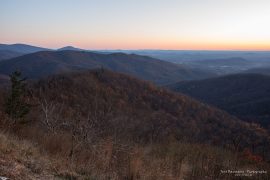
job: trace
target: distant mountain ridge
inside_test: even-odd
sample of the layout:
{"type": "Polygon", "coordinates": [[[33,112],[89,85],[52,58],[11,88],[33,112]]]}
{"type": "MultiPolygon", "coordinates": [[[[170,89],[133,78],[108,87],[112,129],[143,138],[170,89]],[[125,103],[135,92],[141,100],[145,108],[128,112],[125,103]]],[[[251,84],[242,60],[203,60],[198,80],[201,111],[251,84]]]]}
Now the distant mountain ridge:
{"type": "Polygon", "coordinates": [[[0,74],[9,74],[18,68],[24,75],[30,78],[38,78],[63,72],[83,70],[89,69],[102,68],[109,69],[113,71],[125,73],[146,80],[162,85],[184,80],[200,79],[214,76],[214,74],[210,73],[163,61],[149,57],[132,54],[116,53],[108,54],[80,51],[72,51],[69,50],[65,51],[44,51],[26,55],[0,62],[0,74]]]}
{"type": "Polygon", "coordinates": [[[25,44],[0,44],[0,50],[7,50],[16,52],[24,54],[33,53],[40,51],[47,51],[51,49],[39,47],[25,44]]]}
{"type": "Polygon", "coordinates": [[[78,48],[71,46],[67,46],[57,49],[57,51],[72,50],[73,51],[89,51],[87,50],[78,48]]]}

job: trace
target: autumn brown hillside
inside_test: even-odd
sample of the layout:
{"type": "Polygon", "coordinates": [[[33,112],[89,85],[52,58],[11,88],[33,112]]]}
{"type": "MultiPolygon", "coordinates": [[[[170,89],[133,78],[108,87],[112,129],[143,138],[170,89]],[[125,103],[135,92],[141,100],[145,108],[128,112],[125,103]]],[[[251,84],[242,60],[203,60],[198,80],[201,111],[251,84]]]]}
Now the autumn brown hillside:
{"type": "Polygon", "coordinates": [[[195,179],[203,176],[214,179],[224,177],[220,173],[220,169],[237,168],[268,169],[269,151],[268,153],[269,144],[267,131],[255,124],[248,124],[222,111],[201,103],[181,94],[177,94],[123,74],[114,73],[106,70],[94,70],[85,72],[57,75],[34,82],[29,82],[25,101],[31,105],[31,110],[23,122],[14,124],[4,111],[3,103],[7,93],[5,89],[1,90],[0,103],[0,129],[16,136],[21,140],[26,140],[36,145],[55,162],[56,169],[49,174],[55,176],[64,177],[68,179],[79,179],[84,177],[98,179],[177,179],[185,177],[189,179],[195,179]]]}
{"type": "Polygon", "coordinates": [[[66,130],[72,129],[86,138],[92,138],[93,136],[104,137],[111,136],[119,140],[143,143],[161,141],[170,139],[180,141],[203,142],[225,146],[232,148],[238,148],[256,144],[256,147],[261,145],[264,147],[268,136],[265,130],[256,126],[245,123],[230,115],[222,111],[198,102],[190,98],[183,95],[173,93],[143,81],[124,75],[102,70],[92,71],[54,76],[41,80],[29,87],[32,92],[32,97],[30,101],[35,105],[31,114],[31,120],[40,120],[36,122],[51,131],[66,130]]]}

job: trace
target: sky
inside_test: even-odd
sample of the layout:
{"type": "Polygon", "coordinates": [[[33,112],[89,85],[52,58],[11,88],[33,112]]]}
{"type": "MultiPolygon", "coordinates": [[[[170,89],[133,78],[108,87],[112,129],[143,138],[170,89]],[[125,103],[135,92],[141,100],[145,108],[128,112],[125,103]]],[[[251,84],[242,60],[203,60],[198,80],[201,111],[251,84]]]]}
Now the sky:
{"type": "Polygon", "coordinates": [[[270,0],[0,0],[0,43],[12,44],[15,43],[23,43],[41,46],[51,48],[57,48],[69,45],[89,49],[162,49],[185,50],[270,50],[270,0]]]}

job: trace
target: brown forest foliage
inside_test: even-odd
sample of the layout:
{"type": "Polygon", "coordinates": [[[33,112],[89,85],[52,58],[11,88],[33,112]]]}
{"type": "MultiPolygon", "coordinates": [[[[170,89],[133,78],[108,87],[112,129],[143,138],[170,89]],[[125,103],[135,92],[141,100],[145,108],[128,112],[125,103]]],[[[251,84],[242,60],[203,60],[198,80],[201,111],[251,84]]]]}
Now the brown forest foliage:
{"type": "MultiPolygon", "coordinates": [[[[52,76],[48,78],[29,84],[28,95],[25,100],[32,105],[31,111],[27,118],[28,122],[24,124],[18,124],[10,131],[21,138],[30,140],[36,143],[54,158],[61,159],[62,163],[58,169],[66,167],[69,172],[57,171],[62,176],[80,177],[79,175],[100,179],[145,179],[175,179],[182,177],[197,178],[195,177],[224,178],[220,174],[220,168],[235,168],[247,166],[257,169],[261,167],[268,167],[267,162],[269,158],[269,136],[265,130],[241,121],[234,117],[222,111],[196,101],[183,95],[173,93],[143,81],[124,75],[101,69],[93,71],[52,76]],[[247,161],[251,157],[262,158],[262,161],[247,161]],[[249,150],[250,154],[241,155],[241,151],[245,148],[249,150]]],[[[2,114],[1,129],[7,129],[8,117],[2,114]]]]}

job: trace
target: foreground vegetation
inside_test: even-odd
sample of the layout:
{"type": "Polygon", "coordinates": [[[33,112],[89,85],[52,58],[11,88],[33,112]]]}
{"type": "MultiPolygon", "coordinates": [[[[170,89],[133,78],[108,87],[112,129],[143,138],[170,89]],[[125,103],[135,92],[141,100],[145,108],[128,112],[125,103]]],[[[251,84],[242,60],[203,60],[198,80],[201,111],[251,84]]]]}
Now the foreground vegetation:
{"type": "MultiPolygon", "coordinates": [[[[0,171],[1,175],[13,179],[154,179],[230,179],[241,179],[232,174],[222,174],[220,170],[235,170],[244,169],[269,171],[269,164],[255,160],[243,153],[236,154],[230,151],[203,144],[189,144],[177,143],[153,144],[144,146],[136,145],[130,145],[117,143],[108,138],[94,144],[83,145],[77,146],[76,151],[72,157],[69,152],[73,145],[67,142],[68,138],[63,135],[59,138],[51,137],[45,139],[37,143],[29,139],[27,140],[2,132],[0,135],[0,171]]],[[[253,174],[253,176],[244,178],[251,179],[269,179],[269,174],[253,174]]]]}
{"type": "MultiPolygon", "coordinates": [[[[136,79],[123,75],[101,70],[95,71],[55,76],[30,84],[22,100],[31,107],[29,113],[20,121],[15,121],[5,112],[4,103],[10,92],[2,90],[0,98],[0,128],[2,132],[0,138],[1,147],[0,174],[15,179],[107,179],[238,179],[243,178],[243,174],[239,177],[232,173],[225,173],[220,170],[264,170],[269,172],[269,144],[267,131],[258,126],[245,123],[219,110],[200,103],[182,95],[175,94],[136,79]],[[21,170],[12,171],[17,166],[21,167],[21,170]]],[[[269,179],[269,174],[254,174],[248,179],[269,179]]]]}

